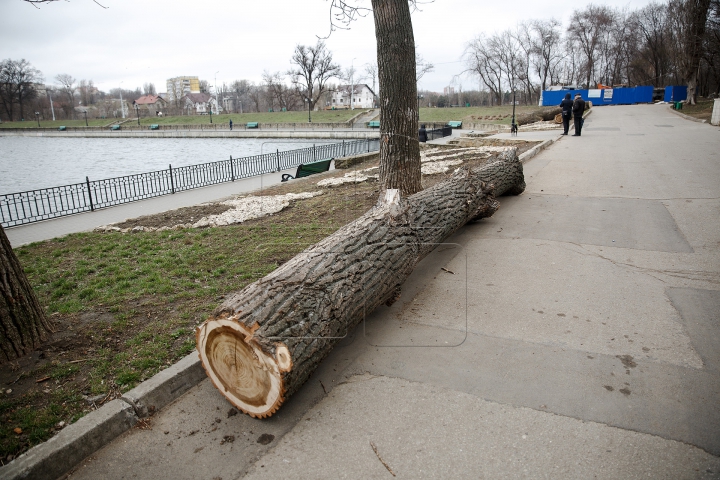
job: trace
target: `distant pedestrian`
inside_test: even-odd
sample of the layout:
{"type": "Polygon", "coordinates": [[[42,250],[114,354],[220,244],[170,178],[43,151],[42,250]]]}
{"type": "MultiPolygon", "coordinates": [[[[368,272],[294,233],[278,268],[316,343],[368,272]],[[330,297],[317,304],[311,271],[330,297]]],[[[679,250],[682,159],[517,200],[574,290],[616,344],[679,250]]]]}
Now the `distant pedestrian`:
{"type": "Polygon", "coordinates": [[[562,119],[564,132],[563,135],[568,135],[569,128],[569,124],[572,117],[573,102],[571,99],[571,93],[566,93],[565,97],[559,106],[562,110],[562,119]]]}
{"type": "Polygon", "coordinates": [[[423,143],[427,142],[428,136],[427,138],[427,133],[426,128],[424,124],[422,124],[419,130],[419,142],[423,143]]]}
{"type": "Polygon", "coordinates": [[[575,94],[575,98],[572,109],[574,120],[575,134],[572,136],[581,136],[581,131],[584,120],[583,119],[583,113],[585,109],[585,102],[579,93],[575,94]]]}
{"type": "Polygon", "coordinates": [[[229,123],[229,127],[232,132],[233,126],[233,122],[230,118],[229,123]]]}

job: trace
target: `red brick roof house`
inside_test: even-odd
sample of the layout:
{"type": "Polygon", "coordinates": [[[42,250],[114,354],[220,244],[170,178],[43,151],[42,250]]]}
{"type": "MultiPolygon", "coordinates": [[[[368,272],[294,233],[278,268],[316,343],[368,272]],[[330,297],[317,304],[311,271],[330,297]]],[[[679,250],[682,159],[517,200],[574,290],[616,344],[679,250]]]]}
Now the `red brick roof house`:
{"type": "Polygon", "coordinates": [[[142,110],[146,110],[152,114],[156,114],[163,111],[167,106],[167,101],[159,96],[155,95],[144,95],[133,102],[133,109],[136,105],[142,110]]]}

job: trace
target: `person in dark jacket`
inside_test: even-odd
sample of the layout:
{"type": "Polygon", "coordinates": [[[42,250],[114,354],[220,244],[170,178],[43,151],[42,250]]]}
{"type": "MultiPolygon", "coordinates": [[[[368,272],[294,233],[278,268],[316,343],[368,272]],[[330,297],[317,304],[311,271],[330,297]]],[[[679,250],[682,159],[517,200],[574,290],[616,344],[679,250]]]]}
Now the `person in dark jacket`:
{"type": "Polygon", "coordinates": [[[572,118],[572,114],[573,102],[571,99],[571,94],[567,93],[559,106],[562,110],[562,119],[564,131],[563,135],[568,135],[570,119],[572,118]]]}
{"type": "Polygon", "coordinates": [[[581,136],[581,132],[583,120],[583,113],[585,109],[585,102],[582,98],[580,94],[576,94],[572,109],[574,120],[575,134],[572,136],[581,136]]]}
{"type": "Polygon", "coordinates": [[[424,124],[422,124],[419,130],[419,142],[423,143],[427,142],[428,136],[427,138],[427,133],[426,128],[424,124]]]}

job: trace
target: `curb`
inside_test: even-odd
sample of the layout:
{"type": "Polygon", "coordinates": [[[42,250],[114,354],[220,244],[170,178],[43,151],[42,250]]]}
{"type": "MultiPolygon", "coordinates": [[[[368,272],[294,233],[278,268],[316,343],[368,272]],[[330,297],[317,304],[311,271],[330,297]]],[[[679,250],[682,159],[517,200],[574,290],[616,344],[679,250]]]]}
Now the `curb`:
{"type": "Polygon", "coordinates": [[[527,151],[520,155],[519,159],[522,164],[526,163],[535,156],[542,151],[557,141],[563,136],[560,135],[555,138],[550,139],[546,140],[527,151]]]}
{"type": "Polygon", "coordinates": [[[668,106],[668,110],[677,115],[685,119],[699,123],[709,123],[705,120],[696,118],[682,113],[668,106]]]}
{"type": "Polygon", "coordinates": [[[140,419],[150,416],[176,399],[207,377],[196,352],[192,352],[178,362],[127,392],[120,398],[111,401],[68,426],[53,437],[31,449],[0,469],[0,477],[13,480],[27,479],[54,480],[65,474],[89,456],[134,426],[140,419]]]}

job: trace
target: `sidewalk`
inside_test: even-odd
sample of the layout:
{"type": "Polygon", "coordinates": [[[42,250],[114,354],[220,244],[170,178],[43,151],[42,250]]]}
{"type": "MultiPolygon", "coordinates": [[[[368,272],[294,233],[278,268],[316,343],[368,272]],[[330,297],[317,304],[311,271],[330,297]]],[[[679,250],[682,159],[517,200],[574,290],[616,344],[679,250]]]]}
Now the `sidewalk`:
{"type": "Polygon", "coordinates": [[[399,478],[720,478],[720,327],[717,321],[720,299],[720,130],[676,117],[661,106],[598,107],[586,121],[582,137],[565,137],[525,164],[526,192],[518,197],[501,197],[501,209],[492,217],[466,226],[425,259],[403,286],[402,297],[391,307],[378,308],[324,360],[310,380],[270,419],[258,420],[236,413],[207,379],[151,418],[146,429],[132,429],[89,458],[69,476],[74,479],[167,478],[392,478],[390,471],[399,478]]]}
{"type": "Polygon", "coordinates": [[[257,190],[279,183],[284,173],[294,174],[297,168],[293,168],[275,173],[241,179],[235,181],[184,191],[120,205],[79,214],[67,216],[10,228],[4,231],[14,248],[30,243],[63,236],[72,233],[90,231],[99,226],[117,222],[121,222],[127,219],[164,212],[170,210],[191,206],[257,190]]]}

